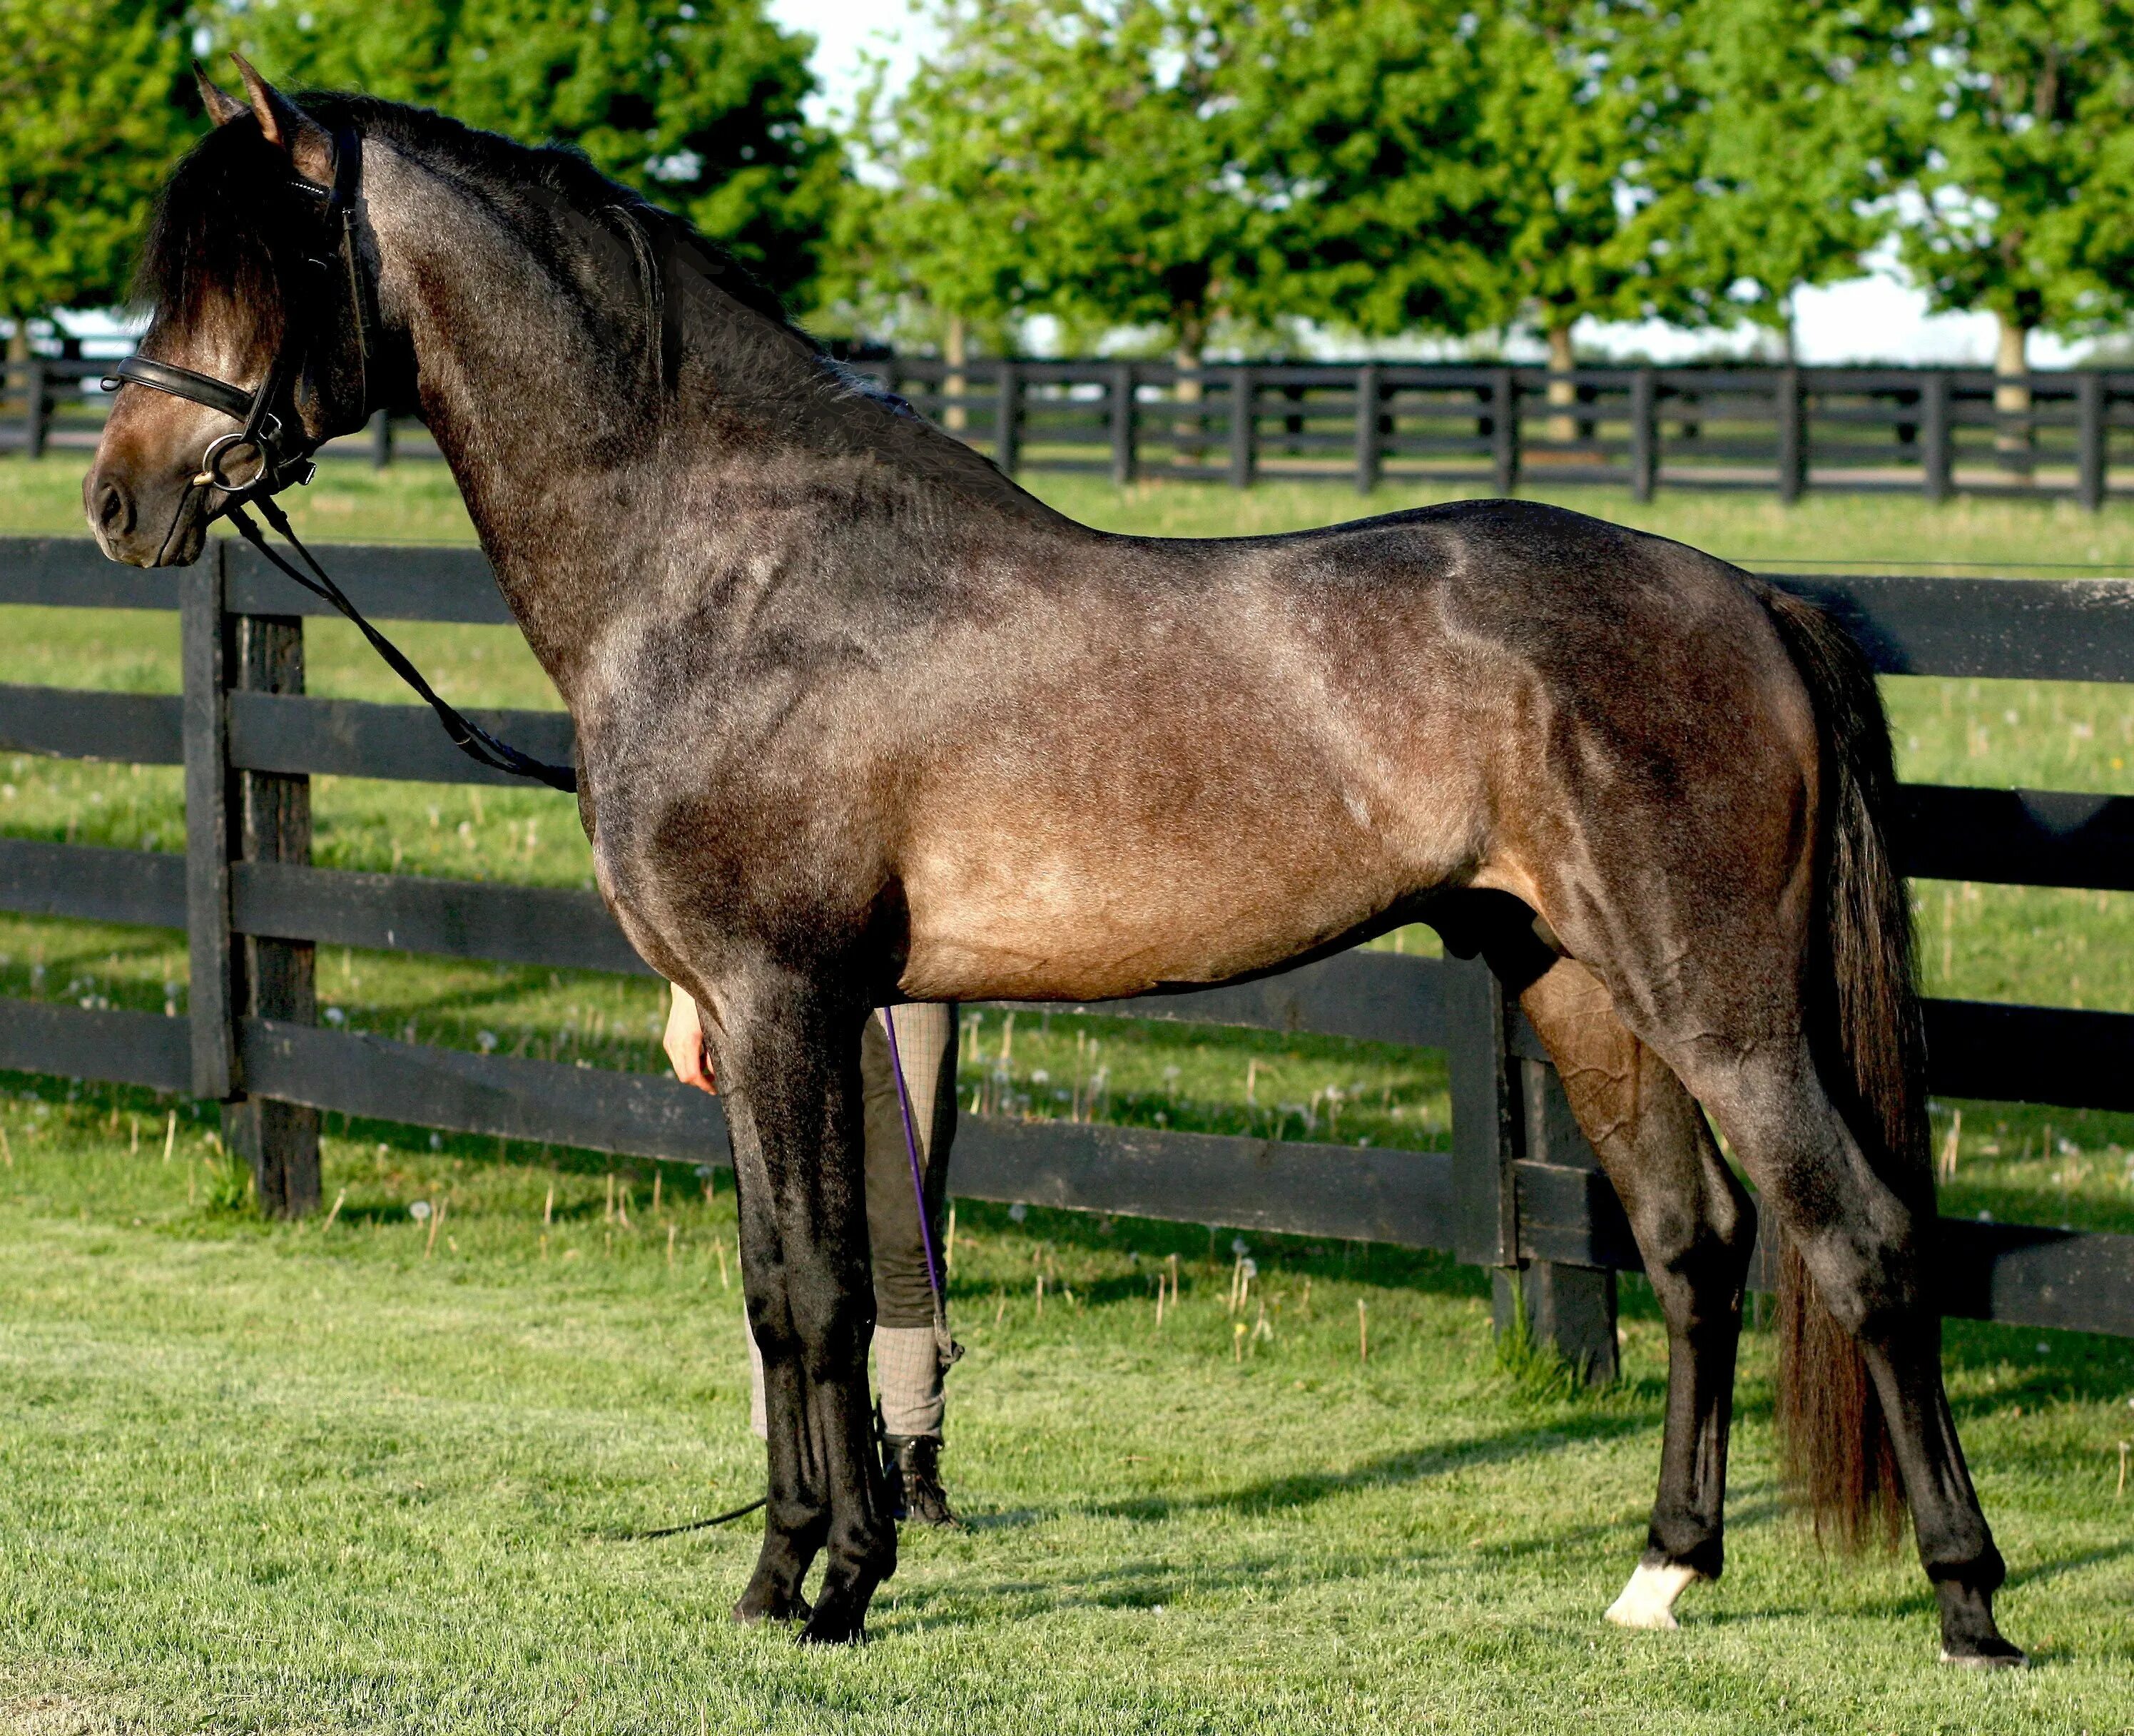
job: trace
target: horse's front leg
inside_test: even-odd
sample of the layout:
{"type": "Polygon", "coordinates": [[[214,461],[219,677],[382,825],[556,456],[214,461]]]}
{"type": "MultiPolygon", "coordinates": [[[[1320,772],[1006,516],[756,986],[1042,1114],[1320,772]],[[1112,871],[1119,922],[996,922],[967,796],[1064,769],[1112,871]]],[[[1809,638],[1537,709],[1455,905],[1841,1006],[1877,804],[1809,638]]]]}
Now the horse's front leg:
{"type": "Polygon", "coordinates": [[[845,1005],[805,980],[781,971],[712,995],[717,1018],[706,1022],[731,1129],[740,1206],[741,1254],[750,1322],[763,1361],[768,1429],[769,1492],[764,1541],[756,1569],[735,1612],[736,1620],[804,1619],[804,1640],[837,1642],[860,1638],[871,1593],[895,1570],[896,1540],[872,1434],[865,1359],[874,1323],[865,1203],[859,1037],[866,1008],[845,1005]],[[827,1545],[828,1561],[812,1613],[800,1589],[813,1557],[827,1545]]]}

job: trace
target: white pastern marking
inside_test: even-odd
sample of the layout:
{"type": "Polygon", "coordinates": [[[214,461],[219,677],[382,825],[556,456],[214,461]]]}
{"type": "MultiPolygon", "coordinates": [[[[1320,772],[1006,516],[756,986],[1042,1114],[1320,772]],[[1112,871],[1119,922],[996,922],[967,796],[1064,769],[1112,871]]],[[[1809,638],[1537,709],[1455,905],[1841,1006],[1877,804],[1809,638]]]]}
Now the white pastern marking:
{"type": "Polygon", "coordinates": [[[1639,1564],[1620,1595],[1605,1613],[1607,1622],[1629,1628],[1672,1631],[1678,1627],[1672,1607],[1684,1589],[1700,1577],[1694,1569],[1678,1564],[1653,1565],[1639,1564]]]}

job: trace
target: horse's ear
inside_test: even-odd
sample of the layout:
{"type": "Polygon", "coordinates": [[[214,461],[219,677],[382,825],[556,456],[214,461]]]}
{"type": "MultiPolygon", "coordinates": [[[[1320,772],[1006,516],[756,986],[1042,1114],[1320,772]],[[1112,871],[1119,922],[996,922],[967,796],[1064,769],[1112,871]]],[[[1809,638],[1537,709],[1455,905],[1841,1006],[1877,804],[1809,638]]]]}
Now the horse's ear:
{"type": "Polygon", "coordinates": [[[247,104],[230,94],[215,84],[204,66],[197,60],[193,63],[199,92],[210,123],[219,127],[249,112],[247,104]]]}
{"type": "Polygon", "coordinates": [[[257,118],[263,138],[287,152],[299,171],[315,180],[324,180],[331,174],[332,143],[326,131],[267,81],[242,55],[233,52],[232,57],[243,78],[249,100],[250,112],[257,118]]]}

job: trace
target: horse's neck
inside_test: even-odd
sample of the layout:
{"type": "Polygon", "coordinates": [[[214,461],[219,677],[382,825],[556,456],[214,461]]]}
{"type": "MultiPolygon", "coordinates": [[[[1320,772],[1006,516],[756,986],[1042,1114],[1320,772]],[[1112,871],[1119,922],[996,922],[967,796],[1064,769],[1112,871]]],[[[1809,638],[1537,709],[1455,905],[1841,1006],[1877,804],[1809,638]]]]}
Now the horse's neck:
{"type": "Polygon", "coordinates": [[[373,218],[383,259],[380,297],[413,348],[419,407],[456,478],[514,615],[567,701],[607,622],[634,601],[707,579],[789,536],[835,536],[817,505],[823,489],[981,533],[989,520],[1073,528],[948,435],[841,384],[804,341],[688,268],[662,273],[668,341],[646,325],[647,287],[625,235],[596,216],[569,220],[587,248],[586,273],[604,306],[558,277],[486,215],[438,209],[453,196],[432,177],[402,174],[411,196],[394,213],[390,181],[373,218]],[[633,336],[619,346],[601,322],[620,323],[633,336]]]}

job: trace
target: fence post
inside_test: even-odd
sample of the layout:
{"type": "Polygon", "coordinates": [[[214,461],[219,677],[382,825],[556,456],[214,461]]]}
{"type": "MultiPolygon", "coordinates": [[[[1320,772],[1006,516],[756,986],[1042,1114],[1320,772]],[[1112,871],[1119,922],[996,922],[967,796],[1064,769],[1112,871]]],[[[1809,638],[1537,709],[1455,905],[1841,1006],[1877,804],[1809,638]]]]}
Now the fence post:
{"type": "MultiPolygon", "coordinates": [[[[1612,1382],[1619,1371],[1616,1279],[1612,1270],[1538,1260],[1528,1263],[1517,1274],[1528,1330],[1536,1342],[1550,1346],[1594,1385],[1612,1382]]],[[[1521,1149],[1525,1158],[1565,1168],[1595,1172],[1600,1163],[1574,1117],[1557,1072],[1546,1061],[1522,1058],[1518,1061],[1521,1099],[1521,1149]]],[[[1509,1330],[1514,1316],[1510,1274],[1500,1274],[1493,1288],[1496,1330],[1509,1330]]]]}
{"type": "Polygon", "coordinates": [[[222,619],[226,543],[218,540],[202,559],[182,571],[180,583],[183,697],[181,704],[186,834],[186,905],[189,958],[191,1090],[197,1096],[221,1100],[231,1095],[235,1081],[226,781],[226,689],[222,619]]]}
{"type": "Polygon", "coordinates": [[[1498,979],[1482,960],[1446,960],[1447,1057],[1453,1113],[1452,1155],[1456,1259],[1492,1271],[1493,1324],[1499,1335],[1512,1329],[1521,1301],[1528,1332],[1597,1383],[1614,1379],[1616,1371],[1615,1284],[1612,1273],[1542,1262],[1522,1264],[1516,1163],[1523,1155],[1547,1163],[1586,1168],[1597,1168],[1552,1066],[1512,1057],[1508,1040],[1512,1014],[1498,979]]]}
{"type": "Polygon", "coordinates": [[[1124,488],[1136,478],[1136,437],[1137,433],[1136,371],[1132,363],[1119,363],[1112,368],[1108,404],[1112,454],[1112,477],[1115,486],[1124,488]]]}
{"type": "Polygon", "coordinates": [[[1447,1059],[1453,1119],[1452,1154],[1456,1256],[1460,1262],[1497,1269],[1514,1268],[1518,1263],[1517,1200],[1512,1165],[1515,1154],[1515,1103],[1511,1094],[1504,999],[1500,982],[1483,960],[1446,959],[1445,979],[1448,1035],[1447,1059]]]}
{"type": "Polygon", "coordinates": [[[1355,381],[1354,465],[1356,491],[1366,496],[1374,491],[1380,477],[1382,451],[1379,425],[1383,394],[1380,371],[1376,364],[1366,363],[1358,367],[1355,381]]]}
{"type": "Polygon", "coordinates": [[[1774,384],[1778,456],[1777,489],[1781,499],[1789,503],[1798,500],[1805,490],[1807,472],[1805,429],[1799,370],[1789,365],[1778,371],[1774,384]]]}
{"type": "Polygon", "coordinates": [[[47,374],[44,362],[41,358],[31,357],[25,365],[25,448],[27,457],[41,458],[45,452],[49,411],[47,374]]]}
{"type": "Polygon", "coordinates": [[[1520,481],[1520,452],[1518,389],[1514,370],[1502,366],[1494,370],[1492,394],[1493,411],[1492,438],[1493,486],[1499,496],[1509,496],[1516,493],[1520,481]]]}
{"type": "Polygon", "coordinates": [[[1656,374],[1651,366],[1640,366],[1633,373],[1630,389],[1630,488],[1634,500],[1648,503],[1653,496],[1658,466],[1658,430],[1656,411],[1656,374]]]}
{"type": "MultiPolygon", "coordinates": [[[[308,1106],[242,1095],[224,1103],[222,1121],[225,1147],[249,1162],[262,1211],[276,1218],[302,1216],[320,1204],[319,1114],[308,1106]]],[[[232,773],[229,784],[231,855],[239,861],[309,864],[311,833],[309,778],[244,771],[232,773]]],[[[233,1005],[237,1015],[309,1024],[316,1022],[315,947],[309,942],[244,935],[232,950],[233,1005]]],[[[305,686],[303,631],[300,617],[232,616],[228,621],[227,668],[237,690],[299,694],[305,686]]]]}
{"type": "Polygon", "coordinates": [[[394,458],[394,432],[389,413],[384,409],[373,413],[369,423],[371,459],[374,468],[383,469],[391,466],[394,458]]]}
{"type": "Polygon", "coordinates": [[[1921,425],[1923,494],[1928,500],[1937,503],[1947,500],[1953,490],[1953,432],[1951,417],[1951,380],[1948,371],[1935,370],[1924,376],[1921,398],[1921,425]]]}
{"type": "Polygon", "coordinates": [[[996,463],[1004,474],[1012,476],[1019,468],[1022,408],[1022,382],[1016,363],[1005,357],[997,363],[997,390],[996,463]]]}
{"type": "Polygon", "coordinates": [[[2103,504],[2107,486],[2104,413],[2105,399],[2103,375],[2093,370],[2085,370],[2077,375],[2078,460],[2078,497],[2081,505],[2088,511],[2098,512],[2103,504]]]}
{"type": "Polygon", "coordinates": [[[1230,442],[1229,458],[1230,480],[1234,488],[1243,490],[1251,487],[1255,479],[1257,462],[1257,382],[1253,367],[1242,365],[1230,369],[1230,442]]]}

